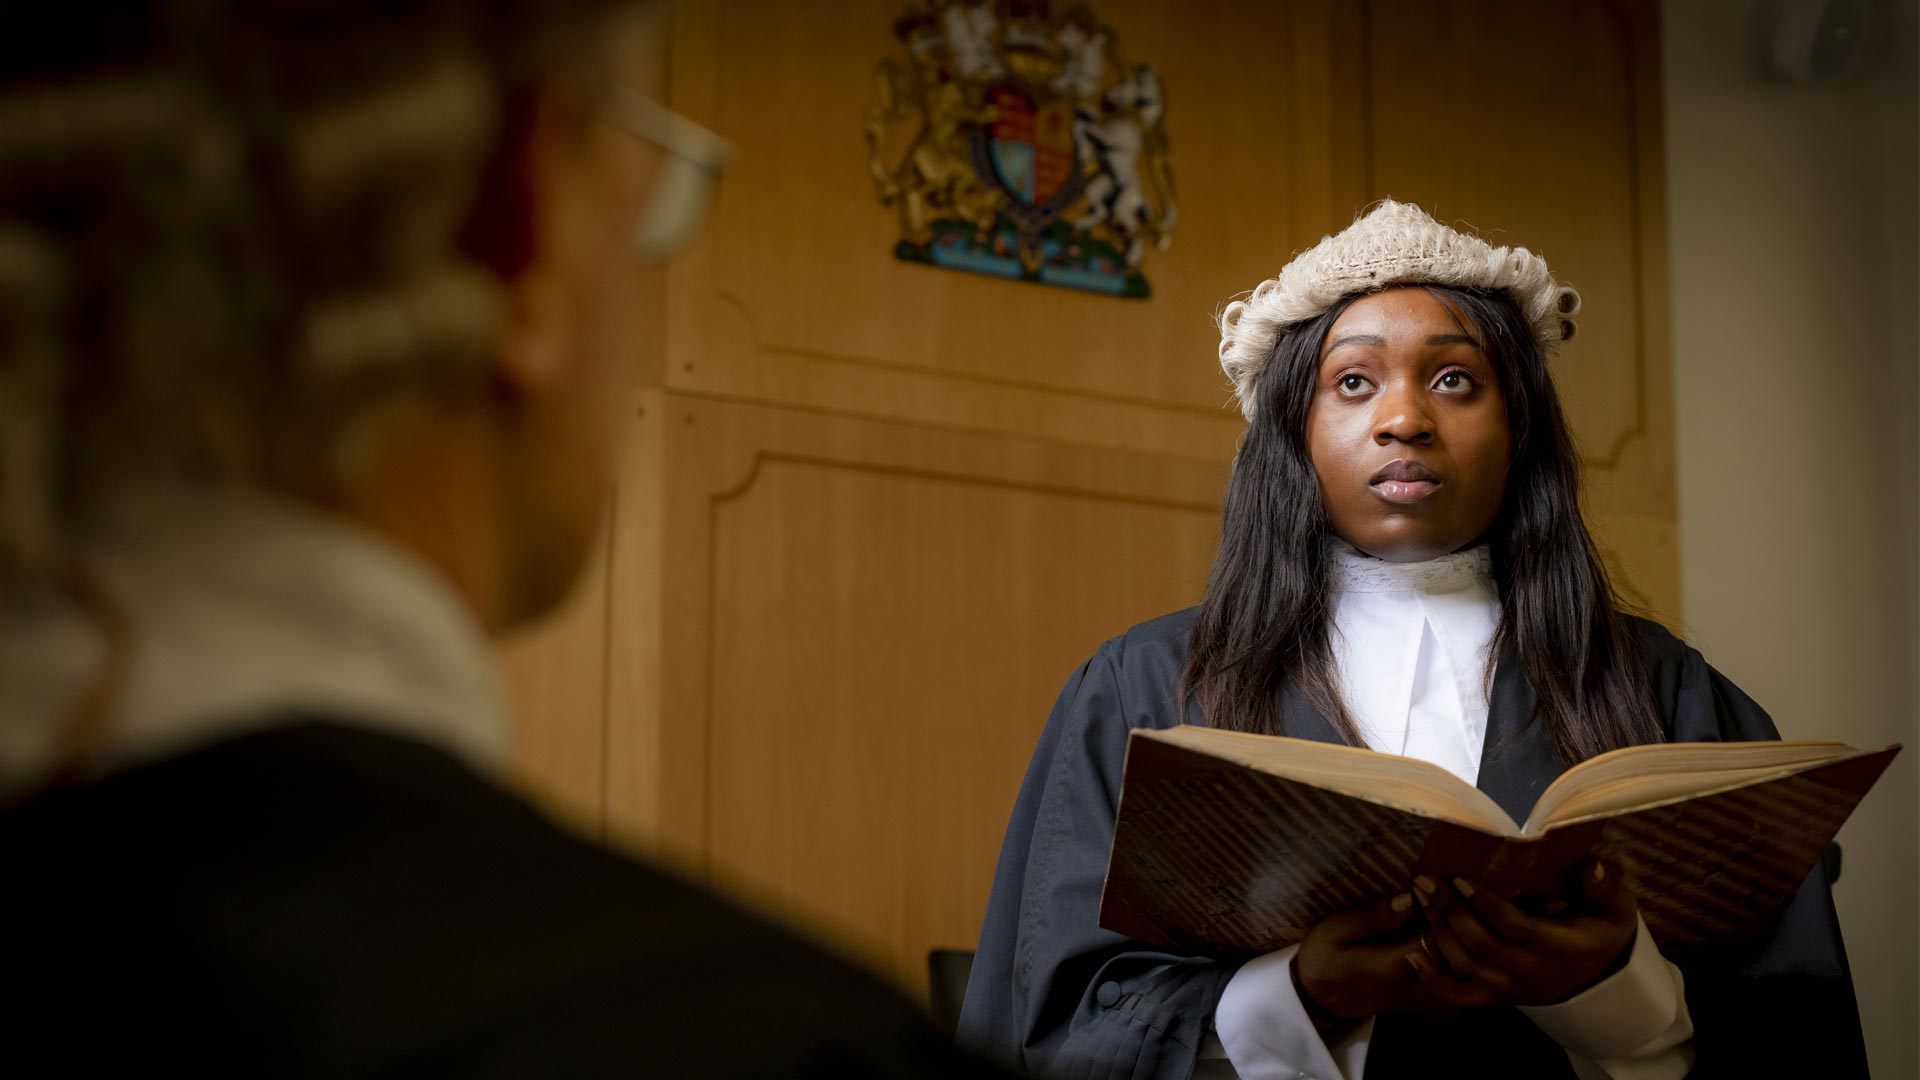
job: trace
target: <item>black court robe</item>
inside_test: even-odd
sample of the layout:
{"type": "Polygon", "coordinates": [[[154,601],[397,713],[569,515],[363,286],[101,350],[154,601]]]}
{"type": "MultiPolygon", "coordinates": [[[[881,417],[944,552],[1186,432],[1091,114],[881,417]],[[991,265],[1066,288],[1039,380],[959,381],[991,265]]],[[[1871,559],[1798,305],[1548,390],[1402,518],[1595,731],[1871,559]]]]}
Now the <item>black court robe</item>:
{"type": "MultiPolygon", "coordinates": [[[[1197,707],[1178,705],[1178,685],[1197,608],[1146,623],[1103,645],[1063,688],[1026,774],[1002,847],[959,1029],[963,1043],[1038,1075],[1094,1080],[1186,1080],[1224,988],[1238,964],[1153,947],[1097,927],[1098,907],[1130,730],[1204,722],[1197,707]]],[[[1817,864],[1770,934],[1741,945],[1672,958],[1683,970],[1697,1053],[1695,1076],[1865,1076],[1866,1063],[1855,997],[1824,867],[1817,864]]],[[[1367,1080],[1464,1074],[1535,1079],[1574,1075],[1564,1051],[1514,1008],[1494,1008],[1383,1016],[1376,1022],[1365,1070],[1367,1080]]],[[[1645,651],[1659,705],[1671,741],[1743,741],[1779,738],[1765,712],[1689,647],[1652,622],[1632,621],[1645,651]]],[[[1538,796],[1562,771],[1543,725],[1526,723],[1536,700],[1516,661],[1504,657],[1496,669],[1478,786],[1516,820],[1525,820],[1538,796]]],[[[1331,726],[1290,689],[1281,703],[1285,731],[1297,737],[1336,742],[1331,726]]]]}
{"type": "Polygon", "coordinates": [[[0,1073],[10,1076],[379,1077],[969,1078],[1004,1075],[965,1056],[912,1006],[865,974],[699,888],[573,835],[436,747],[316,716],[234,739],[96,783],[61,789],[0,813],[0,1032],[0,1073]]]}

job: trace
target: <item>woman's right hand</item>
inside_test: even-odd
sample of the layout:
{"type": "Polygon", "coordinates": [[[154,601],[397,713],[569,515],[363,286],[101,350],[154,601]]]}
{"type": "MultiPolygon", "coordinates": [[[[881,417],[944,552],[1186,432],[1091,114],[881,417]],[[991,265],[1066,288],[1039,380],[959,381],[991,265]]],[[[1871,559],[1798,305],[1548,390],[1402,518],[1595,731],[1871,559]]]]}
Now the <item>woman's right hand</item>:
{"type": "Polygon", "coordinates": [[[1295,977],[1305,1005],[1320,1027],[1325,1016],[1340,1022],[1386,1013],[1433,1007],[1433,996],[1406,958],[1420,947],[1414,900],[1409,892],[1367,906],[1330,916],[1316,925],[1300,943],[1294,962],[1295,977]]]}

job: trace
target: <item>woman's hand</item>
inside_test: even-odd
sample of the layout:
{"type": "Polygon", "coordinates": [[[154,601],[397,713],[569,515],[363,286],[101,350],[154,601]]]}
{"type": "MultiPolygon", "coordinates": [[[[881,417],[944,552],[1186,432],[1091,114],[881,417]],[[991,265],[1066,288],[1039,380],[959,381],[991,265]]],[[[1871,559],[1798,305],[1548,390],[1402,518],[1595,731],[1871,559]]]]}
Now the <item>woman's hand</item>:
{"type": "Polygon", "coordinates": [[[1319,1029],[1381,1013],[1433,1007],[1437,1004],[1406,961],[1410,951],[1419,952],[1414,897],[1408,892],[1368,906],[1330,916],[1318,923],[1300,943],[1293,965],[1297,990],[1319,1029]]]}
{"type": "Polygon", "coordinates": [[[1449,888],[1422,877],[1414,883],[1430,929],[1422,946],[1407,958],[1432,996],[1447,1007],[1469,1007],[1494,1004],[1543,1005],[1564,1001],[1616,971],[1625,961],[1637,928],[1637,909],[1632,892],[1596,859],[1589,862],[1580,876],[1583,900],[1558,915],[1532,916],[1480,884],[1457,878],[1449,888]]]}

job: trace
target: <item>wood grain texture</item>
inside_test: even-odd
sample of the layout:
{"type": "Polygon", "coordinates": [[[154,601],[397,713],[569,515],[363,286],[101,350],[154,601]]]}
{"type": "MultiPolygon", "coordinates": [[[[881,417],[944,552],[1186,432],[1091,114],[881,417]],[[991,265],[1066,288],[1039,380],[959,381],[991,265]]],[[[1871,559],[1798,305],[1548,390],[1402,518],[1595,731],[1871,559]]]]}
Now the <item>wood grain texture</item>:
{"type": "Polygon", "coordinates": [[[608,605],[607,550],[604,541],[589,555],[583,577],[563,606],[548,618],[508,639],[498,648],[514,733],[510,776],[521,788],[569,823],[593,836],[602,834],[605,806],[603,771],[606,761],[606,661],[608,605]]]}
{"type": "Polygon", "coordinates": [[[666,583],[671,572],[666,545],[669,524],[676,519],[667,505],[667,434],[674,419],[661,390],[644,388],[635,393],[610,534],[606,585],[610,598],[606,623],[608,668],[605,748],[606,832],[610,839],[634,851],[658,855],[662,730],[666,708],[663,667],[671,658],[667,645],[689,613],[668,613],[666,583]]]}
{"type": "Polygon", "coordinates": [[[1104,637],[1198,599],[1215,536],[1222,471],[1206,464],[864,419],[666,395],[667,518],[660,701],[658,788],[647,797],[656,851],[841,945],[919,993],[928,948],[969,945],[977,933],[996,852],[1021,774],[1058,688],[1104,637]]]}

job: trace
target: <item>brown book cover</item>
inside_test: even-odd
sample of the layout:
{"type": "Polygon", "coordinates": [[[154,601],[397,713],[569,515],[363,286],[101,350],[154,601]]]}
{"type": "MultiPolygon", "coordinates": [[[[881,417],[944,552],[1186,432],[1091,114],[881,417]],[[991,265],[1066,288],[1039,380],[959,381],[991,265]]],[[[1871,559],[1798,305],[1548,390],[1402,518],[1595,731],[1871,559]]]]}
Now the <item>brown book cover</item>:
{"type": "Polygon", "coordinates": [[[1543,896],[1573,888],[1572,876],[1589,854],[1597,854],[1627,875],[1649,928],[1664,947],[1682,947],[1740,937],[1793,894],[1851,812],[1901,747],[1862,751],[1834,742],[1657,744],[1614,751],[1571,768],[1543,793],[1527,823],[1518,825],[1484,794],[1431,763],[1343,746],[1189,726],[1131,734],[1099,925],[1159,945],[1223,954],[1268,952],[1295,942],[1322,918],[1407,890],[1416,873],[1474,878],[1510,897],[1543,896]]]}

